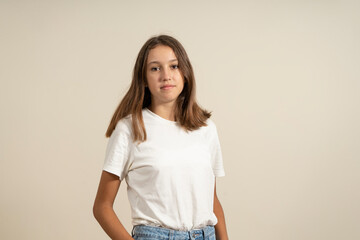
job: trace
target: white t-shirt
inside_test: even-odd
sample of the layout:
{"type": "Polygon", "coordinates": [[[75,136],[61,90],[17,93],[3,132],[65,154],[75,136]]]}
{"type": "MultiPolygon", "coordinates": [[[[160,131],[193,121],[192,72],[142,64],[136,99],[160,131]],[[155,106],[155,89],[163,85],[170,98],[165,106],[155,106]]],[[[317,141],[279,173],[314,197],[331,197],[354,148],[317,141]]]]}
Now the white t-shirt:
{"type": "Polygon", "coordinates": [[[194,229],[199,229],[207,225],[216,225],[217,219],[213,211],[215,177],[225,176],[221,150],[215,123],[211,119],[207,119],[208,125],[187,133],[179,126],[177,122],[164,119],[147,108],[143,108],[142,113],[148,139],[138,145],[132,141],[131,114],[118,122],[108,142],[103,170],[119,176],[120,180],[126,179],[127,185],[127,191],[132,213],[132,225],[142,224],[170,228],[176,230],[188,231],[194,229]]]}

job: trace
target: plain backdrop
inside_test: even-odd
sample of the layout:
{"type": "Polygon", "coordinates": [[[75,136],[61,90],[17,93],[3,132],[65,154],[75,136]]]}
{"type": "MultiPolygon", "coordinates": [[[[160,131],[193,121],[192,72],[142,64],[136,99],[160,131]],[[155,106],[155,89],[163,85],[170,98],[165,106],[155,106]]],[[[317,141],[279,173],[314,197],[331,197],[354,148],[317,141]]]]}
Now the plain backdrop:
{"type": "MultiPolygon", "coordinates": [[[[149,37],[159,34],[168,34],[177,38],[184,46],[194,67],[197,86],[197,100],[202,107],[213,112],[212,118],[217,126],[222,149],[226,176],[217,180],[217,193],[224,209],[229,236],[233,240],[355,240],[360,239],[360,93],[360,1],[333,0],[255,1],[170,1],[99,1],[46,1],[0,0],[0,161],[0,239],[59,240],[90,240],[109,239],[93,216],[92,208],[101,174],[107,140],[105,133],[115,109],[130,85],[132,71],[138,51],[149,37]]],[[[122,182],[114,207],[119,217],[130,233],[132,227],[130,208],[126,193],[126,183],[122,182]]]]}

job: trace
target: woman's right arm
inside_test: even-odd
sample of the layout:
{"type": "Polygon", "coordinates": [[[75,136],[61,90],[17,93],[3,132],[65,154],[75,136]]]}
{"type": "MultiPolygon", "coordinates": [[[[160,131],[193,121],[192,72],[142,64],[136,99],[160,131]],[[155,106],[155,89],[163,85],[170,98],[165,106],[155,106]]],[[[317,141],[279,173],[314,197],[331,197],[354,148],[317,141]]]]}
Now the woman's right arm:
{"type": "Polygon", "coordinates": [[[103,229],[111,239],[116,240],[134,240],[121,223],[113,209],[113,204],[118,191],[120,185],[120,181],[119,177],[103,170],[100,181],[96,197],[93,207],[93,212],[94,216],[99,223],[103,229]]]}

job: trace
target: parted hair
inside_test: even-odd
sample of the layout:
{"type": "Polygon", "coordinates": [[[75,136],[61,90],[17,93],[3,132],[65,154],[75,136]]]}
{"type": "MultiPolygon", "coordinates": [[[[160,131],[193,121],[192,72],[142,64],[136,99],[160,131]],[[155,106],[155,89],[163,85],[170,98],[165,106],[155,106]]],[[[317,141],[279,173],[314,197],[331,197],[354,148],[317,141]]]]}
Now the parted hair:
{"type": "Polygon", "coordinates": [[[196,84],[192,66],[185,50],[181,43],[173,37],[166,35],[158,35],[147,40],[140,50],[137,57],[133,71],[132,80],[130,87],[120,102],[113,115],[105,135],[106,137],[110,137],[119,120],[131,114],[132,120],[133,141],[137,141],[141,142],[146,141],[147,137],[142,114],[142,109],[149,106],[151,103],[151,93],[146,86],[146,68],[149,51],[157,46],[162,45],[170,47],[173,51],[178,61],[178,66],[181,74],[184,80],[184,87],[177,99],[174,107],[175,121],[186,131],[192,131],[198,129],[203,126],[207,126],[206,120],[211,117],[211,112],[204,109],[199,106],[196,101],[196,84]]]}

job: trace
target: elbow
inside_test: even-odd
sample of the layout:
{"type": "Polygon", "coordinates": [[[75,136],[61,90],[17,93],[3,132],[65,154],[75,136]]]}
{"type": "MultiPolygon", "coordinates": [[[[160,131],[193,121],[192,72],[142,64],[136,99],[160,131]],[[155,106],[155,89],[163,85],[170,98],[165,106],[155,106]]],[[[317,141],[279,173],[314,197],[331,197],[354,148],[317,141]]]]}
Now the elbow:
{"type": "Polygon", "coordinates": [[[94,204],[92,209],[93,215],[95,219],[99,219],[98,218],[99,213],[98,208],[96,204],[94,204]]]}
{"type": "Polygon", "coordinates": [[[96,220],[98,220],[100,217],[102,212],[102,208],[99,204],[95,202],[92,209],[93,215],[96,220]]]}
{"type": "Polygon", "coordinates": [[[98,220],[101,219],[104,214],[106,214],[106,212],[113,211],[113,210],[112,206],[106,205],[108,204],[100,203],[95,202],[92,209],[93,215],[97,221],[98,220]]]}

